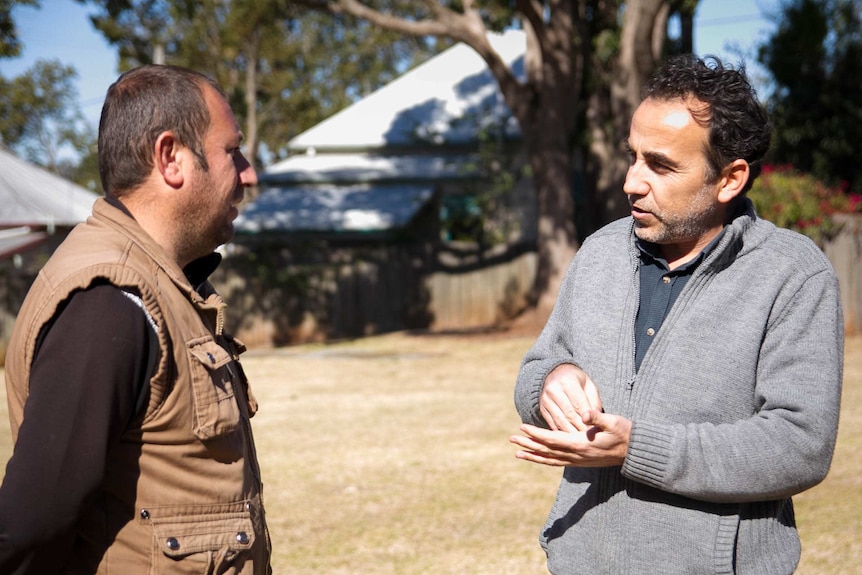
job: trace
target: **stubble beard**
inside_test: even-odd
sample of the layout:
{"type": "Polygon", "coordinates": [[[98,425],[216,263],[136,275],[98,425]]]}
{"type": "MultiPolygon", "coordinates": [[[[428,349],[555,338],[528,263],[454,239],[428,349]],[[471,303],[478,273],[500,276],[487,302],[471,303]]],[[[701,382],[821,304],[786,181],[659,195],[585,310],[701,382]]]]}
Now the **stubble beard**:
{"type": "Polygon", "coordinates": [[[639,239],[657,244],[673,244],[687,242],[701,237],[713,227],[719,216],[719,206],[711,200],[709,186],[705,185],[693,199],[691,208],[686,214],[664,214],[656,210],[649,210],[659,222],[652,226],[645,226],[635,221],[635,233],[639,239]]]}
{"type": "Polygon", "coordinates": [[[217,215],[213,213],[213,206],[209,205],[207,198],[211,198],[212,192],[207,183],[203,183],[198,190],[193,191],[196,200],[189,204],[185,220],[184,245],[190,261],[209,254],[219,246],[227,243],[234,238],[234,228],[229,209],[221,212],[217,215]]]}

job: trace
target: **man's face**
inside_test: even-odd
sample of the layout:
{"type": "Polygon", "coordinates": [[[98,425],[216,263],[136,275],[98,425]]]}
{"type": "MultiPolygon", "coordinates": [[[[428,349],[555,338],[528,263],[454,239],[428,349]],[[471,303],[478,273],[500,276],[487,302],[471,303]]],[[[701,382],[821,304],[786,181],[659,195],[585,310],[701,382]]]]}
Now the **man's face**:
{"type": "MultiPolygon", "coordinates": [[[[635,225],[635,233],[640,239],[658,244],[663,256],[671,263],[683,263],[698,254],[720,231],[724,222],[724,205],[718,201],[719,183],[707,184],[708,165],[705,153],[708,135],[706,128],[696,124],[683,100],[659,101],[647,98],[635,111],[627,144],[630,152],[630,164],[623,189],[628,196],[635,225]]],[[[695,101],[688,105],[702,105],[695,101]]]]}
{"type": "Polygon", "coordinates": [[[204,92],[210,115],[210,125],[203,142],[203,149],[208,165],[207,172],[196,165],[193,184],[189,194],[187,240],[196,253],[194,257],[200,257],[209,253],[217,247],[231,240],[234,234],[233,221],[238,215],[237,205],[243,200],[245,187],[257,184],[256,172],[240,151],[240,145],[243,137],[227,102],[213,88],[205,87],[204,92]]]}

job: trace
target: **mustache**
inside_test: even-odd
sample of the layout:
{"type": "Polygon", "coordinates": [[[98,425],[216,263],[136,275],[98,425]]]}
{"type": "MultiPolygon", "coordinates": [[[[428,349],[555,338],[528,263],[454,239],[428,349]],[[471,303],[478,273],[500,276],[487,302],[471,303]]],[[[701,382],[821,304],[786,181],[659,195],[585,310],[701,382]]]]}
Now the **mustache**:
{"type": "Polygon", "coordinates": [[[629,202],[630,208],[635,209],[639,211],[653,213],[654,209],[653,206],[651,206],[642,201],[638,202],[629,198],[629,202]]]}

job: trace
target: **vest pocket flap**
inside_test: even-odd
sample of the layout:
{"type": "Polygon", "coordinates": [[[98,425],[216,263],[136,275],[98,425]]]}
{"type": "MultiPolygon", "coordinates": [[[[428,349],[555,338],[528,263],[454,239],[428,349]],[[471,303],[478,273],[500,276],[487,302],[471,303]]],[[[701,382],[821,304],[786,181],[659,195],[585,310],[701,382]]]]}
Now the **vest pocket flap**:
{"type": "Polygon", "coordinates": [[[235,366],[228,352],[214,341],[203,339],[188,342],[191,383],[193,391],[194,411],[195,420],[193,429],[196,436],[204,441],[222,437],[234,432],[240,427],[241,415],[235,392],[235,385],[239,384],[235,366]]]}
{"type": "Polygon", "coordinates": [[[223,516],[210,516],[174,518],[165,518],[161,520],[153,520],[152,524],[156,547],[160,549],[164,555],[178,560],[191,554],[206,552],[239,552],[251,549],[256,539],[251,519],[248,514],[232,514],[223,516]]]}
{"type": "Polygon", "coordinates": [[[203,366],[209,370],[215,370],[225,365],[231,361],[231,358],[227,351],[215,342],[211,340],[206,341],[189,342],[189,351],[203,366]]]}

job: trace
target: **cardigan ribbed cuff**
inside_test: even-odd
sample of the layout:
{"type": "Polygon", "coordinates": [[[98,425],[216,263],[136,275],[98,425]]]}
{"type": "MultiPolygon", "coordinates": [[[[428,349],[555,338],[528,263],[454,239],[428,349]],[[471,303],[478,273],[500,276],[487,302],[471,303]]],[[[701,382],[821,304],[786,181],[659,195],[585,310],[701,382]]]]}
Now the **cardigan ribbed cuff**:
{"type": "Polygon", "coordinates": [[[668,430],[667,426],[650,422],[638,421],[633,423],[628,449],[622,468],[623,475],[630,479],[659,488],[663,487],[671,451],[671,442],[672,438],[668,430]]]}
{"type": "Polygon", "coordinates": [[[540,412],[539,405],[539,400],[544,387],[544,382],[547,377],[556,367],[566,364],[574,365],[579,368],[576,363],[569,358],[551,358],[545,360],[537,361],[532,364],[530,369],[529,380],[530,383],[526,390],[516,385],[516,405],[522,403],[517,399],[517,395],[527,394],[528,404],[530,407],[530,414],[534,424],[546,427],[548,426],[540,412]]]}

